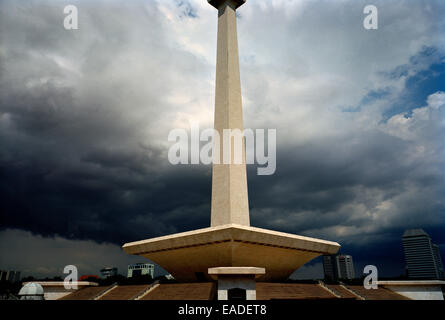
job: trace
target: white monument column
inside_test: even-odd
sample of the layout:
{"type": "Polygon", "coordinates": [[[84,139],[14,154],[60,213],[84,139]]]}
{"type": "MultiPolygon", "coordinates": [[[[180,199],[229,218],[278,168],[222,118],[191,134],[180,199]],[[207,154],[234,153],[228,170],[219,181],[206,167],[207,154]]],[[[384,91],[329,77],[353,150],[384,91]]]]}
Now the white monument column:
{"type": "MultiPolygon", "coordinates": [[[[319,255],[336,253],[340,247],[339,243],[258,228],[250,227],[244,142],[241,136],[241,161],[234,162],[235,154],[232,145],[231,160],[224,164],[223,143],[215,143],[214,152],[220,154],[220,163],[213,163],[212,182],[211,227],[127,243],[122,246],[125,253],[143,256],[160,265],[179,281],[188,282],[202,281],[203,277],[208,280],[218,279],[218,295],[220,299],[228,298],[229,290],[234,288],[246,290],[246,299],[255,299],[255,281],[282,281],[288,278],[295,270],[319,255]]],[[[214,126],[220,135],[220,139],[224,140],[224,129],[243,131],[243,122],[236,22],[236,9],[243,4],[246,0],[207,0],[211,5],[218,9],[218,28],[214,126]]]]}
{"type": "Polygon", "coordinates": [[[224,129],[243,131],[242,103],[238,51],[236,17],[236,9],[243,4],[246,0],[209,0],[208,2],[218,10],[217,60],[216,69],[215,110],[214,126],[220,137],[220,141],[214,144],[214,150],[219,149],[219,164],[213,163],[212,180],[211,227],[228,224],[238,224],[246,226],[250,226],[247,185],[244,137],[242,141],[241,162],[236,164],[234,157],[236,151],[233,137],[231,143],[231,154],[230,163],[224,163],[223,150],[223,143],[224,129]]]}

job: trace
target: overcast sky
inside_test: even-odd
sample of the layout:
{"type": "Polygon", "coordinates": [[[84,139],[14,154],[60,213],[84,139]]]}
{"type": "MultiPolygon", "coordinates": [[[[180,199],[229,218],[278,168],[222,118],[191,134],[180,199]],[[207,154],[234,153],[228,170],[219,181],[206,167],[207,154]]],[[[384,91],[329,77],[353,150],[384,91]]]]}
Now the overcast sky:
{"type": "MultiPolygon", "coordinates": [[[[80,274],[96,274],[103,265],[115,265],[125,274],[126,264],[145,260],[127,255],[120,250],[122,243],[210,226],[211,167],[203,165],[172,166],[167,159],[169,130],[189,127],[189,121],[199,121],[201,128],[213,127],[217,11],[204,0],[86,1],[0,1],[0,269],[19,269],[24,275],[45,276],[62,275],[63,265],[77,264],[80,274]],[[79,11],[79,30],[65,30],[63,7],[74,3],[79,11]]],[[[336,241],[342,245],[341,252],[353,255],[357,271],[361,273],[365,264],[376,264],[381,275],[394,276],[404,272],[401,236],[405,228],[424,228],[445,253],[445,131],[445,3],[441,1],[355,1],[319,1],[249,0],[238,11],[238,33],[245,128],[275,128],[277,132],[277,169],[273,176],[258,176],[254,165],[248,166],[248,178],[251,225],[260,227],[336,241]],[[378,30],[365,30],[363,9],[368,3],[378,7],[378,30]]],[[[319,259],[301,268],[300,276],[322,276],[319,259]]]]}

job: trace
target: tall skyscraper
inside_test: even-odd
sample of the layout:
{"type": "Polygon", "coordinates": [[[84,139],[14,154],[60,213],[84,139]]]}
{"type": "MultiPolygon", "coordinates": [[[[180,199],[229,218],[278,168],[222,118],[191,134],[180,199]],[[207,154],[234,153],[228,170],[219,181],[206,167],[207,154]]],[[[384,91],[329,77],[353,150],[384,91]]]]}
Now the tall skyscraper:
{"type": "Polygon", "coordinates": [[[336,258],[337,262],[337,266],[339,277],[339,279],[353,279],[355,278],[355,274],[352,256],[348,255],[338,255],[336,258]]]}
{"type": "Polygon", "coordinates": [[[323,255],[323,259],[324,277],[326,281],[337,281],[338,279],[338,273],[336,255],[323,255]]]}
{"type": "Polygon", "coordinates": [[[323,264],[325,280],[330,281],[336,281],[340,279],[355,279],[355,274],[352,256],[348,255],[323,255],[323,264]]]}
{"type": "Polygon", "coordinates": [[[402,241],[405,255],[405,259],[408,271],[408,275],[410,278],[433,279],[444,279],[444,273],[442,261],[439,248],[436,244],[433,243],[429,235],[422,229],[407,229],[402,236],[402,241]]]}
{"type": "Polygon", "coordinates": [[[433,245],[433,250],[438,271],[439,275],[439,279],[445,279],[445,272],[443,263],[441,257],[440,249],[438,245],[434,244],[433,245]]]}

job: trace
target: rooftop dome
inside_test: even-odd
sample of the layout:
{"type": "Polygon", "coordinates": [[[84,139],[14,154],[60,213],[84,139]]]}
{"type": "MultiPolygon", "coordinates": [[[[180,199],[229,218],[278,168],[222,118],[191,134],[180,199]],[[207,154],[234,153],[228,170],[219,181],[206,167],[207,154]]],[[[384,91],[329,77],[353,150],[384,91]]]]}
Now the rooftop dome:
{"type": "Polygon", "coordinates": [[[28,282],[30,283],[27,283],[20,289],[19,294],[20,295],[22,300],[43,300],[44,293],[44,289],[43,288],[40,284],[32,282],[28,282]]]}

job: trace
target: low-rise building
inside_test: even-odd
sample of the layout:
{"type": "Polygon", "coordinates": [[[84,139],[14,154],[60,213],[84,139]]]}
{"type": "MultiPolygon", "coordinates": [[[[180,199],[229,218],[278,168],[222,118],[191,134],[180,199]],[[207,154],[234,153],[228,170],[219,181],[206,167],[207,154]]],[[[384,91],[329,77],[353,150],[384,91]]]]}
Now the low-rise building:
{"type": "Polygon", "coordinates": [[[128,265],[128,272],[127,277],[130,278],[138,276],[149,275],[153,278],[154,278],[154,266],[153,264],[143,263],[135,263],[137,264],[128,265]]]}
{"type": "Polygon", "coordinates": [[[107,278],[115,276],[118,274],[118,269],[115,267],[105,267],[101,269],[100,272],[102,276],[102,277],[107,278]]]}

